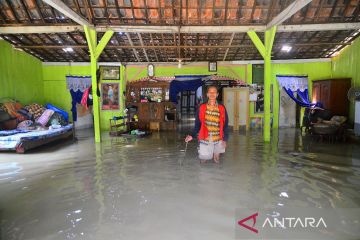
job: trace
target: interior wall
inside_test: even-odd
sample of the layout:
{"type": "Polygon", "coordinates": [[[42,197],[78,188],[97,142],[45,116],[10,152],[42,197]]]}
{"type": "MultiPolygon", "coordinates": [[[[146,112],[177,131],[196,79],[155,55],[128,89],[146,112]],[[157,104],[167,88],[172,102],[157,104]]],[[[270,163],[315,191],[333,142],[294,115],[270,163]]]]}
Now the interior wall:
{"type": "MultiPolygon", "coordinates": [[[[66,75],[87,76],[91,76],[91,70],[90,65],[86,64],[82,66],[76,65],[50,65],[44,64],[43,67],[44,97],[45,101],[53,104],[63,109],[68,112],[71,117],[71,96],[69,91],[66,87],[66,75]]],[[[106,111],[100,110],[100,126],[102,130],[109,130],[109,119],[115,116],[119,116],[123,114],[124,106],[124,100],[123,97],[120,101],[120,110],[114,111],[106,111]]],[[[120,97],[124,87],[123,67],[121,68],[120,75],[120,79],[112,81],[101,81],[105,83],[118,82],[120,83],[120,97]]]]}
{"type": "MultiPolygon", "coordinates": [[[[179,66],[176,63],[167,65],[163,64],[154,64],[155,68],[155,76],[164,76],[187,75],[207,75],[216,74],[220,76],[225,76],[243,80],[246,81],[247,77],[247,70],[246,65],[234,64],[228,64],[218,63],[217,67],[218,71],[216,72],[208,72],[208,63],[186,63],[180,68],[177,67],[179,66]]],[[[134,81],[148,76],[147,73],[147,64],[139,65],[127,65],[125,69],[126,81],[134,81]]]]}
{"type": "MultiPolygon", "coordinates": [[[[49,102],[62,108],[70,113],[71,105],[71,97],[69,92],[66,88],[66,75],[90,75],[90,65],[82,66],[72,66],[56,65],[54,66],[43,64],[44,96],[45,102],[49,102]]],[[[278,127],[279,101],[279,87],[276,78],[276,74],[285,74],[308,75],[309,79],[310,91],[311,89],[311,81],[331,77],[331,62],[310,62],[308,63],[299,63],[273,64],[272,74],[273,94],[273,109],[274,127],[278,127]]],[[[198,74],[215,74],[208,71],[208,67],[206,63],[192,63],[181,66],[183,68],[178,68],[176,64],[173,65],[155,64],[155,76],[166,76],[198,74]]],[[[217,74],[231,77],[243,80],[248,83],[252,83],[252,65],[236,64],[219,64],[217,74]]],[[[121,67],[120,80],[121,92],[125,90],[125,81],[134,81],[147,76],[147,64],[141,65],[129,65],[121,67]]],[[[109,130],[109,119],[114,116],[118,116],[123,114],[124,102],[124,98],[121,93],[121,107],[120,111],[101,111],[101,130],[109,130]]],[[[254,106],[250,103],[249,114],[251,116],[262,115],[260,114],[254,114],[254,106]]],[[[107,83],[112,81],[103,81],[107,83]]]]}
{"type": "MultiPolygon", "coordinates": [[[[332,58],[332,78],[341,78],[345,77],[348,78],[352,78],[351,83],[352,87],[360,87],[360,38],[358,38],[349,46],[342,50],[338,56],[332,58]]],[[[353,122],[354,120],[354,102],[350,102],[350,121],[353,122]]]]}
{"type": "Polygon", "coordinates": [[[27,104],[35,102],[42,104],[44,101],[43,97],[42,66],[41,61],[25,52],[15,49],[7,42],[0,39],[0,98],[8,97],[19,100],[23,104],[27,104]]]}
{"type": "MultiPolygon", "coordinates": [[[[309,96],[311,96],[312,85],[312,81],[317,80],[329,78],[331,77],[331,62],[307,62],[303,63],[285,63],[287,64],[280,63],[272,64],[272,78],[271,76],[273,87],[273,125],[277,129],[279,122],[279,118],[280,96],[279,85],[276,78],[276,75],[308,75],[309,83],[309,96]]],[[[302,123],[302,113],[300,117],[300,123],[302,123]]],[[[304,109],[302,109],[303,114],[304,109]]]]}

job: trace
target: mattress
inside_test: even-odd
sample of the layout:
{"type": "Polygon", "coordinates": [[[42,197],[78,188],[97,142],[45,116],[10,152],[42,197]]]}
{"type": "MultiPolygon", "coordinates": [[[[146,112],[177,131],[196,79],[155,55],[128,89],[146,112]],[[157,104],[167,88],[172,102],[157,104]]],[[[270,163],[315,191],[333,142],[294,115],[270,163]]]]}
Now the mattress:
{"type": "Polygon", "coordinates": [[[13,135],[0,137],[0,150],[15,150],[18,144],[19,144],[23,141],[27,140],[28,141],[52,138],[53,137],[61,135],[67,132],[72,131],[73,127],[72,123],[67,125],[62,127],[58,129],[42,130],[36,131],[36,130],[23,133],[18,133],[13,135]]]}

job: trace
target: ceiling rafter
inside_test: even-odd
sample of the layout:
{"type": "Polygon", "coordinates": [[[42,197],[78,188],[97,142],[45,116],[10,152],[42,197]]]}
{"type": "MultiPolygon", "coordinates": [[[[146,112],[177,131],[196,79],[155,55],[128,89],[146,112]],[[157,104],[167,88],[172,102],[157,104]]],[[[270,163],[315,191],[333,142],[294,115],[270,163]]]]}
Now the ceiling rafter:
{"type": "MultiPolygon", "coordinates": [[[[232,46],[231,45],[235,36],[235,33],[232,33],[228,46],[232,46]]],[[[230,48],[227,48],[223,58],[223,61],[225,61],[230,48]]]]}
{"type": "Polygon", "coordinates": [[[70,8],[63,2],[60,0],[42,0],[46,3],[55,9],[71,19],[75,22],[83,26],[91,26],[91,24],[84,18],[70,8]]]}
{"type": "MultiPolygon", "coordinates": [[[[159,59],[156,52],[155,48],[154,47],[153,51],[157,62],[159,62],[159,59]]],[[[155,46],[154,43],[153,36],[152,38],[152,33],[150,33],[150,40],[153,47],[155,46]]]]}
{"type": "MultiPolygon", "coordinates": [[[[144,47],[144,43],[142,37],[140,33],[137,33],[138,36],[142,47],[143,45],[144,47]]],[[[143,50],[145,57],[147,61],[148,62],[149,62],[149,58],[145,48],[143,48],[143,50]]]]}
{"type": "Polygon", "coordinates": [[[269,29],[274,26],[278,26],[291,17],[297,12],[311,2],[313,0],[295,0],[287,7],[280,13],[275,17],[266,25],[266,29],[269,29]]]}
{"type": "MultiPolygon", "coordinates": [[[[140,59],[138,54],[135,48],[134,49],[134,45],[133,42],[129,33],[125,33],[126,36],[128,40],[130,45],[131,45],[134,55],[136,58],[139,63],[140,61],[140,59]]],[[[123,46],[122,48],[124,48],[123,46]]]]}

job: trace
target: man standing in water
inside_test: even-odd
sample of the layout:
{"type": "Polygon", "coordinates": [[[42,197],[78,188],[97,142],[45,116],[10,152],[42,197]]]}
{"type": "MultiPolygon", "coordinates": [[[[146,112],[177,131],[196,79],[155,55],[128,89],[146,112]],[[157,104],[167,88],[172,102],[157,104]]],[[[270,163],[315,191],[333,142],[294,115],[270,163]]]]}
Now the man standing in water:
{"type": "Polygon", "coordinates": [[[217,163],[219,163],[220,154],[225,152],[226,144],[227,139],[228,141],[228,118],[225,106],[217,103],[218,91],[215,86],[209,86],[207,89],[207,94],[208,102],[200,105],[196,114],[195,119],[195,127],[192,135],[188,135],[185,139],[185,143],[190,141],[197,136],[200,143],[199,154],[200,162],[203,163],[209,160],[213,159],[217,163]]]}

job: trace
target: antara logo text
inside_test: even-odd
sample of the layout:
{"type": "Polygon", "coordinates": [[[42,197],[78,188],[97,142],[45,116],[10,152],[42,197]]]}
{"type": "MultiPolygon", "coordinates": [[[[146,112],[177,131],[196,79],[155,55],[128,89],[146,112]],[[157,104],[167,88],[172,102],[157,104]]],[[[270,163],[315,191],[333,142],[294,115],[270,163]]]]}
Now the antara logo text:
{"type": "MultiPolygon", "coordinates": [[[[268,227],[273,228],[299,228],[297,227],[304,228],[317,228],[322,227],[327,228],[327,225],[325,221],[321,216],[321,218],[307,217],[302,217],[304,218],[297,217],[271,218],[267,217],[264,221],[262,225],[262,228],[268,227]]],[[[257,221],[258,213],[255,213],[243,219],[238,221],[238,223],[240,226],[245,228],[257,234],[259,230],[255,228],[255,226],[257,221]],[[246,223],[250,220],[252,224],[246,223]]]]}

